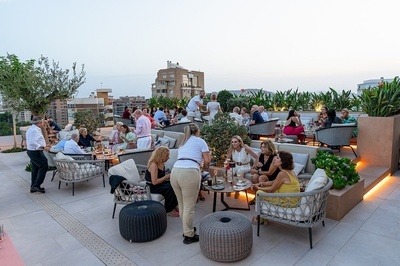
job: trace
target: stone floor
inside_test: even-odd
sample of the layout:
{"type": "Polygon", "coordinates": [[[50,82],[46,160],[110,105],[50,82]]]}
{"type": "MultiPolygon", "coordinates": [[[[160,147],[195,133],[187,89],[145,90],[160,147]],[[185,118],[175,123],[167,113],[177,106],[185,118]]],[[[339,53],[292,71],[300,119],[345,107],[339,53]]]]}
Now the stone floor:
{"type": "MultiPolygon", "coordinates": [[[[26,152],[10,154],[0,153],[0,222],[26,265],[192,265],[220,265],[203,256],[198,243],[187,245],[183,244],[180,218],[168,217],[168,226],[164,235],[156,240],[144,243],[131,243],[122,238],[119,233],[118,216],[121,206],[117,207],[116,219],[112,219],[113,198],[108,185],[104,189],[100,178],[77,184],[75,188],[75,196],[72,196],[71,187],[63,184],[59,191],[57,177],[52,183],[49,171],[44,184],[46,194],[29,193],[30,174],[24,170],[29,161],[26,152]]],[[[260,236],[256,236],[256,226],[253,226],[254,245],[251,254],[246,258],[233,264],[240,265],[396,265],[400,260],[398,249],[400,245],[400,170],[392,176],[386,178],[380,187],[369,192],[362,201],[340,221],[326,219],[326,226],[318,225],[313,229],[314,249],[309,249],[307,229],[296,228],[275,223],[262,226],[260,236]]],[[[212,194],[203,193],[207,200],[196,205],[195,222],[197,228],[202,217],[212,212],[212,194]]],[[[239,199],[227,198],[230,205],[245,205],[245,197],[243,193],[239,199]]],[[[239,211],[250,218],[255,214],[253,206],[250,211],[239,211]]],[[[217,209],[223,208],[219,203],[217,209]]],[[[0,265],[2,255],[0,248],[0,265]]]]}

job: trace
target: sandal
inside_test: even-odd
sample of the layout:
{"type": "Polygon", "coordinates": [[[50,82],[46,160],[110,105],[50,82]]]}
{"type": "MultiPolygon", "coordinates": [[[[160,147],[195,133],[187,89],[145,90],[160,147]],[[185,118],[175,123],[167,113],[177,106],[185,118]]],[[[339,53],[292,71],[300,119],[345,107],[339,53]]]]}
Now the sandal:
{"type": "MultiPolygon", "coordinates": [[[[252,224],[255,225],[259,224],[258,223],[258,218],[257,216],[253,216],[252,220],[252,224]]],[[[268,219],[260,218],[260,225],[263,225],[266,221],[267,225],[269,223],[268,219]]]]}
{"type": "Polygon", "coordinates": [[[205,201],[205,197],[201,195],[199,197],[200,202],[201,201],[205,201]]]}

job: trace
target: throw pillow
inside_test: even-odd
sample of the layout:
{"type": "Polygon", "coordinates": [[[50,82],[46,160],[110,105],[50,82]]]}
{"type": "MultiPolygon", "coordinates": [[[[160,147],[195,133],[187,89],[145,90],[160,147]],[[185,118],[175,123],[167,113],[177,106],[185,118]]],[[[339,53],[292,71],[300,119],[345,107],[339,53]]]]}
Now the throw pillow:
{"type": "Polygon", "coordinates": [[[305,167],[306,166],[298,163],[294,163],[294,167],[293,171],[295,172],[296,176],[299,175],[304,169],[305,167]]]}
{"type": "Polygon", "coordinates": [[[168,146],[170,149],[175,147],[176,139],[165,135],[162,137],[166,139],[169,141],[169,146],[168,146]]]}
{"type": "Polygon", "coordinates": [[[166,146],[169,147],[169,140],[164,137],[160,137],[159,139],[158,137],[158,141],[160,141],[160,145],[162,146],[166,146]]]}
{"type": "Polygon", "coordinates": [[[305,192],[313,191],[314,190],[323,188],[327,183],[328,182],[328,178],[324,170],[318,168],[314,173],[311,178],[309,182],[306,187],[305,192]]]}
{"type": "Polygon", "coordinates": [[[61,160],[70,161],[74,161],[74,160],[71,156],[65,155],[61,152],[58,152],[55,157],[56,159],[61,160]]]}
{"type": "Polygon", "coordinates": [[[139,172],[133,159],[129,159],[117,165],[112,167],[108,170],[108,174],[109,176],[114,175],[119,175],[124,177],[128,180],[134,182],[139,182],[140,180],[139,172]]]}
{"type": "Polygon", "coordinates": [[[297,163],[301,165],[304,165],[304,167],[300,173],[305,173],[305,168],[307,167],[308,157],[309,159],[309,154],[293,153],[292,154],[294,162],[295,163],[297,163]]]}

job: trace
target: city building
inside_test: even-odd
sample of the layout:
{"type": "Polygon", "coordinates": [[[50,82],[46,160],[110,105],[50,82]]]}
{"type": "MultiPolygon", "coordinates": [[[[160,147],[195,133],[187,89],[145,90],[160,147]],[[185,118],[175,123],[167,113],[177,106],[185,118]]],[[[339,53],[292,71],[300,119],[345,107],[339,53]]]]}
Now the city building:
{"type": "Polygon", "coordinates": [[[114,99],[113,104],[113,109],[114,115],[118,115],[122,116],[123,113],[125,109],[125,106],[127,106],[132,109],[132,110],[137,108],[141,109],[145,107],[147,107],[147,102],[148,102],[145,98],[145,96],[124,96],[117,99],[114,99]]]}
{"type": "MultiPolygon", "coordinates": [[[[52,117],[54,121],[55,122],[62,128],[64,128],[68,123],[68,113],[67,102],[66,100],[60,101],[61,100],[56,100],[52,102],[51,102],[50,106],[46,113],[47,118],[48,117],[52,117]]],[[[30,120],[30,115],[29,118],[30,120]]]]}
{"type": "Polygon", "coordinates": [[[201,91],[205,89],[204,84],[204,72],[187,70],[178,64],[180,63],[172,63],[171,61],[167,61],[167,69],[160,69],[157,73],[157,77],[152,85],[152,97],[163,96],[167,98],[174,98],[172,97],[182,98],[186,97],[190,98],[196,95],[201,91]]]}
{"type": "Polygon", "coordinates": [[[360,94],[361,94],[362,90],[365,89],[379,86],[381,83],[386,82],[391,82],[395,79],[391,78],[389,79],[385,79],[384,77],[379,78],[381,79],[372,79],[363,81],[363,83],[357,85],[357,93],[360,94]]]}

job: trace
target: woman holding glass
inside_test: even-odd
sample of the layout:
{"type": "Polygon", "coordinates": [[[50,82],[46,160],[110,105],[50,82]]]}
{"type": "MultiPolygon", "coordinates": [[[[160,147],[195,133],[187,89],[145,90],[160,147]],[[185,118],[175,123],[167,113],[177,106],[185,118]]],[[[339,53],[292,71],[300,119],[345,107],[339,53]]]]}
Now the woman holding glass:
{"type": "MultiPolygon", "coordinates": [[[[227,159],[231,161],[231,162],[235,162],[235,167],[233,167],[233,174],[239,177],[243,177],[243,175],[250,172],[251,168],[250,161],[251,161],[251,157],[255,158],[255,162],[259,160],[259,156],[247,145],[245,145],[241,137],[236,135],[232,137],[230,147],[227,154],[227,159]]],[[[235,198],[239,198],[239,192],[235,192],[235,198]]],[[[227,195],[230,196],[229,192],[227,195]]]]}

